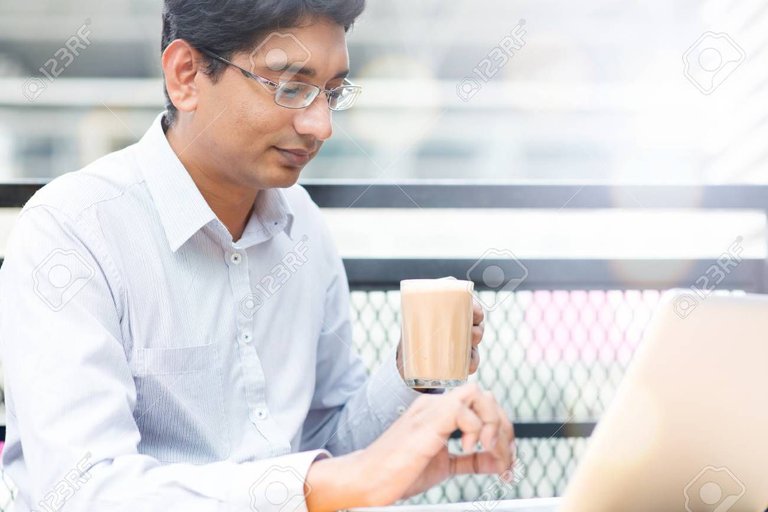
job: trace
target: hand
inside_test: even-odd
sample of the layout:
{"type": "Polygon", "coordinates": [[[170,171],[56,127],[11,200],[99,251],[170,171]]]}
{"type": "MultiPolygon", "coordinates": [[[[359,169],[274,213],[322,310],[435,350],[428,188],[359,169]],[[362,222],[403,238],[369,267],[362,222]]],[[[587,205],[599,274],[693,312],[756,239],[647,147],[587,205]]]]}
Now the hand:
{"type": "Polygon", "coordinates": [[[511,484],[513,480],[514,448],[514,434],[512,424],[491,393],[483,390],[476,383],[468,383],[440,395],[421,395],[412,404],[379,438],[366,448],[343,456],[317,460],[311,465],[307,474],[305,489],[307,507],[310,512],[325,512],[354,507],[384,506],[425,491],[450,476],[461,474],[499,474],[502,483],[511,484]],[[458,427],[462,432],[461,444],[464,453],[460,455],[448,453],[447,442],[450,436],[458,427]],[[482,444],[482,451],[474,451],[478,441],[482,444]]]}
{"type": "MultiPolygon", "coordinates": [[[[478,347],[482,340],[484,333],[484,324],[485,314],[483,309],[479,302],[473,296],[473,323],[471,339],[472,344],[469,374],[474,374],[479,367],[480,361],[479,351],[478,347]]],[[[397,358],[396,362],[399,373],[403,378],[402,345],[402,338],[398,344],[397,353],[397,358]]]]}
{"type": "Polygon", "coordinates": [[[470,364],[469,373],[474,374],[478,369],[480,362],[480,357],[478,347],[482,339],[484,332],[484,324],[485,314],[483,309],[479,302],[473,296],[473,316],[472,339],[471,359],[470,364]]]}
{"type": "Polygon", "coordinates": [[[362,451],[363,467],[357,474],[370,480],[372,487],[367,491],[371,499],[369,506],[387,505],[425,491],[450,476],[458,474],[499,474],[505,482],[510,483],[513,477],[514,435],[512,424],[491,393],[483,390],[475,383],[469,383],[440,395],[424,395],[417,398],[406,412],[370,446],[362,451]],[[456,428],[462,431],[461,445],[464,453],[460,455],[450,454],[447,447],[447,441],[456,428]],[[479,440],[483,451],[474,451],[479,440]]]}

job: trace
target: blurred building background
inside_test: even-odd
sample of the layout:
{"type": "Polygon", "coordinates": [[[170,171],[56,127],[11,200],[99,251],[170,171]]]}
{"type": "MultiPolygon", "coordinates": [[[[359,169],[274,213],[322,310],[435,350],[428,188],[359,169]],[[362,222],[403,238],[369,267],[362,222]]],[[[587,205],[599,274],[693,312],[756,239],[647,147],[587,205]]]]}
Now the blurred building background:
{"type": "MultiPolygon", "coordinates": [[[[768,69],[768,6],[762,1],[695,0],[632,2],[593,0],[575,3],[562,0],[450,0],[368,0],[368,8],[349,36],[353,80],[366,88],[355,110],[334,114],[334,136],[304,171],[301,179],[434,180],[452,179],[546,183],[759,183],[768,181],[768,96],[764,91],[768,69]]],[[[137,141],[163,106],[159,53],[161,2],[154,0],[0,1],[0,179],[55,176],[79,168],[102,155],[137,141]],[[90,42],[71,59],[61,48],[84,33],[90,42]]],[[[693,257],[718,254],[734,240],[734,225],[751,255],[763,254],[764,221],[740,214],[687,218],[665,212],[637,217],[567,214],[475,216],[466,211],[448,221],[425,212],[414,224],[415,212],[389,212],[380,237],[366,236],[376,213],[327,212],[343,255],[465,255],[478,256],[488,246],[514,247],[521,256],[663,256],[693,257]],[[446,226],[471,238],[461,245],[444,235],[446,226]],[[609,244],[604,235],[607,229],[615,233],[609,244]]]]}
{"type": "MultiPolygon", "coordinates": [[[[335,115],[336,135],[305,171],[304,178],[461,179],[534,181],[693,182],[767,182],[765,141],[768,137],[768,98],[758,90],[767,80],[768,12],[764,1],[695,0],[631,2],[596,0],[575,3],[558,0],[483,0],[369,0],[369,7],[349,37],[353,79],[366,87],[358,109],[335,115]],[[744,60],[712,94],[703,94],[684,76],[683,54],[707,31],[727,33],[744,54],[744,60]],[[523,19],[523,44],[506,63],[493,49],[520,24],[523,19]],[[463,101],[456,88],[469,76],[482,86],[468,101],[463,101]],[[494,75],[486,84],[473,70],[494,75]]],[[[77,168],[103,154],[136,141],[162,106],[159,49],[161,3],[156,0],[77,1],[47,0],[20,2],[0,2],[0,178],[51,177],[77,168]],[[68,64],[55,54],[85,23],[91,43],[68,64]],[[62,73],[51,82],[39,71],[53,57],[62,73]]],[[[703,41],[730,59],[729,41],[703,41]]]]}

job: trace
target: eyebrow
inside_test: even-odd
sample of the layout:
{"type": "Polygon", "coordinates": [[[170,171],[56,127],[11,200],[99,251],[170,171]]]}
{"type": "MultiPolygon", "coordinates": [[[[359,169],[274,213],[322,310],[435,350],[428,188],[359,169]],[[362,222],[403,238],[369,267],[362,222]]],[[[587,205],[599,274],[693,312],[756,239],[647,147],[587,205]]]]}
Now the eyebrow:
{"type": "MultiPolygon", "coordinates": [[[[294,74],[303,76],[309,78],[313,78],[317,76],[317,72],[314,68],[306,66],[302,66],[294,64],[287,64],[281,68],[272,70],[278,72],[289,71],[294,74]]],[[[338,72],[331,80],[346,78],[349,74],[349,69],[345,69],[338,72]]]]}

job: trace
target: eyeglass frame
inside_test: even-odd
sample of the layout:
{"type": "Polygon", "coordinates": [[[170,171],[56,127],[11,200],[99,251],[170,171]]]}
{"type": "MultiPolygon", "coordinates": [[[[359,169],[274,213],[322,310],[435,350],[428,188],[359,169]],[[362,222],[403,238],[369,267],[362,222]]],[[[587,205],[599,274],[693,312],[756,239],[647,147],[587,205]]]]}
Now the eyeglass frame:
{"type": "Polygon", "coordinates": [[[351,83],[348,79],[344,78],[344,82],[341,86],[330,89],[325,89],[313,84],[296,80],[276,82],[265,77],[256,74],[204,48],[197,48],[200,52],[218,61],[237,69],[246,77],[256,81],[262,85],[269,86],[274,94],[273,97],[276,104],[281,107],[295,110],[307,108],[314,102],[321,93],[325,93],[327,99],[329,94],[341,88],[352,88],[355,92],[355,98],[350,106],[343,109],[337,109],[331,108],[329,102],[329,109],[333,111],[340,111],[347,110],[353,106],[357,98],[362,91],[362,86],[351,83]],[[299,107],[290,107],[277,103],[277,93],[281,87],[292,82],[300,83],[300,84],[314,88],[317,92],[306,105],[299,107]]]}

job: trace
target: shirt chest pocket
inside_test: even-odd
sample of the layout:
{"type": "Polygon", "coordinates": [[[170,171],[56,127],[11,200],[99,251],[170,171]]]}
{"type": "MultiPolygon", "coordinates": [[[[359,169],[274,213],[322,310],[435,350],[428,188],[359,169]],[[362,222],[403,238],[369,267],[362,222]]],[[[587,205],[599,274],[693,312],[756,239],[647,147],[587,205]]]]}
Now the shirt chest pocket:
{"type": "Polygon", "coordinates": [[[229,455],[230,442],[227,422],[225,416],[222,374],[217,344],[167,348],[140,348],[135,355],[134,376],[137,393],[137,401],[134,416],[141,435],[139,451],[165,462],[207,463],[225,459],[229,455]]]}

